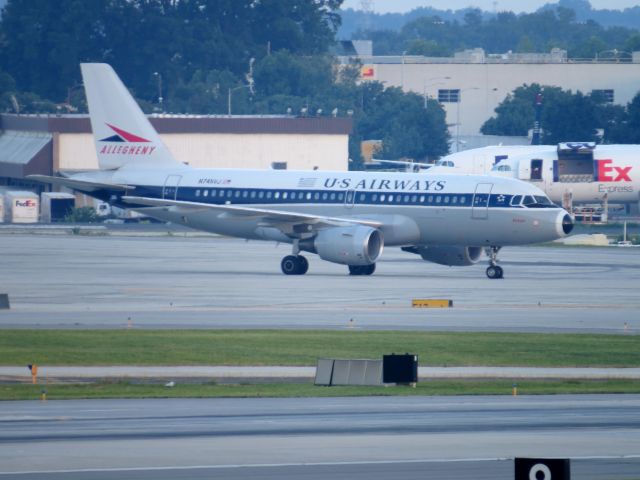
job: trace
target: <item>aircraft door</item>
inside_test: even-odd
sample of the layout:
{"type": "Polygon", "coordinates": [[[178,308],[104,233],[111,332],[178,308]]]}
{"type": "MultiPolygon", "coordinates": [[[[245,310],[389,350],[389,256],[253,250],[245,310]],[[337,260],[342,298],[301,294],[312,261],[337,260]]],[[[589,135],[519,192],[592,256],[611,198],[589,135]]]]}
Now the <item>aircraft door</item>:
{"type": "Polygon", "coordinates": [[[162,198],[166,199],[177,200],[178,187],[182,177],[181,175],[169,175],[166,179],[163,187],[162,198]]]}
{"type": "Polygon", "coordinates": [[[493,183],[479,183],[476,187],[472,202],[472,219],[488,219],[488,210],[491,192],[493,187],[493,183]]]}
{"type": "Polygon", "coordinates": [[[345,208],[350,209],[354,206],[356,198],[356,192],[354,189],[350,189],[345,192],[345,197],[344,204],[345,208]]]}
{"type": "Polygon", "coordinates": [[[543,168],[543,159],[532,159],[530,162],[530,181],[538,182],[543,180],[542,174],[543,168]]]}

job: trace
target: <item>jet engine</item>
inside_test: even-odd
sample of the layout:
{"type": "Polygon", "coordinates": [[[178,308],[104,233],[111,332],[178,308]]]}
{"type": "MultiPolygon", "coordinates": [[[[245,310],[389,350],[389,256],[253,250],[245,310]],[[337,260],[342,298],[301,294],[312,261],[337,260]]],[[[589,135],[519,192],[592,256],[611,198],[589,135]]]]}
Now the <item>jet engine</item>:
{"type": "Polygon", "coordinates": [[[402,248],[402,250],[412,253],[419,254],[423,260],[447,266],[467,266],[472,265],[478,262],[482,254],[482,247],[471,247],[445,246],[437,245],[435,246],[415,246],[402,248]]]}
{"type": "Polygon", "coordinates": [[[317,253],[321,259],[335,263],[349,265],[370,265],[376,262],[382,251],[384,243],[382,233],[378,230],[365,226],[352,226],[348,227],[337,227],[321,230],[313,240],[312,245],[305,245],[306,242],[300,242],[301,249],[317,253]]]}

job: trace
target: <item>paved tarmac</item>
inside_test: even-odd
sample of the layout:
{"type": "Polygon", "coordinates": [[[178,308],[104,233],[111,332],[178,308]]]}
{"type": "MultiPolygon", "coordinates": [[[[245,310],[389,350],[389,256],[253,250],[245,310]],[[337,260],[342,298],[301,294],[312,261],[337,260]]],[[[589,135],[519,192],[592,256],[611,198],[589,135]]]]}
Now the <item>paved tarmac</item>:
{"type": "Polygon", "coordinates": [[[385,249],[376,273],[370,277],[348,277],[346,267],[322,261],[314,255],[308,255],[311,270],[303,277],[281,275],[279,265],[281,257],[289,253],[289,246],[214,237],[198,238],[179,236],[129,237],[67,235],[30,235],[0,234],[0,293],[9,293],[11,310],[0,310],[0,328],[148,328],[339,328],[470,331],[583,332],[633,334],[640,332],[640,299],[637,288],[640,283],[640,248],[606,248],[518,247],[503,249],[500,256],[505,272],[504,280],[490,280],[485,277],[486,262],[470,267],[445,267],[422,261],[419,257],[391,248],[385,249]],[[412,298],[452,298],[454,305],[451,309],[411,309],[412,298]]]}
{"type": "Polygon", "coordinates": [[[455,397],[414,397],[267,399],[183,399],[2,402],[0,413],[0,478],[40,479],[183,478],[285,479],[365,478],[442,479],[513,479],[513,457],[538,457],[571,458],[572,478],[584,480],[608,480],[637,479],[640,471],[640,395],[587,395],[583,396],[455,397]]]}

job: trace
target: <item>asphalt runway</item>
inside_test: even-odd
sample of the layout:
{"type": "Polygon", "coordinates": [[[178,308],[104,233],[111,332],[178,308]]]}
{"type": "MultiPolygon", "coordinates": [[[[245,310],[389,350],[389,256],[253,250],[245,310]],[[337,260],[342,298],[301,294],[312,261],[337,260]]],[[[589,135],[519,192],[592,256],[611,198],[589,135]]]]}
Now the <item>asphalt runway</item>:
{"type": "Polygon", "coordinates": [[[451,479],[513,479],[513,456],[572,458],[572,479],[637,479],[640,466],[640,395],[599,396],[469,397],[409,397],[269,399],[184,399],[3,402],[0,414],[0,478],[41,479],[175,478],[292,479],[356,478],[451,479]]]}
{"type": "Polygon", "coordinates": [[[604,248],[516,247],[503,249],[499,257],[506,273],[503,280],[489,280],[485,276],[486,261],[471,267],[445,267],[422,261],[419,257],[393,248],[386,249],[372,277],[348,277],[346,267],[325,262],[309,253],[310,272],[302,277],[281,275],[279,262],[289,251],[289,246],[232,239],[173,236],[128,237],[65,235],[0,235],[0,293],[10,294],[11,310],[0,310],[0,328],[125,328],[129,323],[136,328],[321,328],[402,329],[420,330],[581,332],[634,334],[640,332],[640,299],[637,288],[640,283],[640,248],[604,248]],[[412,298],[452,298],[453,309],[411,309],[412,298]]]}
{"type": "Polygon", "coordinates": [[[129,237],[53,235],[0,235],[0,292],[10,295],[11,310],[0,310],[0,328],[123,328],[130,322],[134,327],[157,328],[350,328],[431,330],[639,333],[640,329],[638,286],[640,282],[640,248],[614,248],[513,247],[503,249],[500,256],[506,274],[503,280],[490,280],[485,277],[486,262],[469,267],[446,267],[422,261],[419,257],[393,248],[386,249],[373,277],[350,277],[344,266],[331,264],[309,254],[310,272],[302,277],[281,275],[280,259],[289,252],[289,246],[222,238],[188,238],[173,236],[129,237]],[[411,309],[412,298],[452,298],[453,309],[411,309]]]}

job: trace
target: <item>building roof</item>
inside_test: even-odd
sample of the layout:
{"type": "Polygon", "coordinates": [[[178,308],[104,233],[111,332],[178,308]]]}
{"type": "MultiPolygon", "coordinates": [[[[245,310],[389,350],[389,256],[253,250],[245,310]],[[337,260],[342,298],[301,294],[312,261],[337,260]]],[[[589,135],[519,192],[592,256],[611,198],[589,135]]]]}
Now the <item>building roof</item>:
{"type": "MultiPolygon", "coordinates": [[[[352,118],[332,117],[257,116],[212,116],[190,115],[162,115],[149,117],[151,122],[159,133],[204,133],[261,134],[326,134],[347,135],[351,133],[353,123],[352,118]]],[[[1,114],[0,119],[0,129],[52,133],[92,133],[88,115],[27,115],[1,114]]]]}
{"type": "Polygon", "coordinates": [[[50,174],[51,170],[50,163],[52,144],[52,134],[44,132],[6,131],[0,133],[0,175],[10,177],[21,178],[26,175],[35,173],[50,174]]]}

